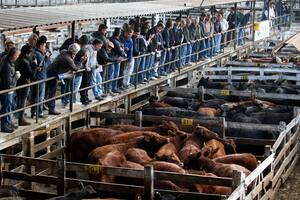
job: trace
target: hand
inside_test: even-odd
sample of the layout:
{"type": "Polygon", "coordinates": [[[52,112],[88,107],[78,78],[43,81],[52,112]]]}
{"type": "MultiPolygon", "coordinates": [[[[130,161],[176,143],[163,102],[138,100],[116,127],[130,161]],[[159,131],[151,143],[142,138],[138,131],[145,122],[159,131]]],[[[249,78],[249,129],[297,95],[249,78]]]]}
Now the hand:
{"type": "Polygon", "coordinates": [[[35,59],[31,62],[33,62],[33,64],[38,65],[37,60],[35,59]]]}
{"type": "Polygon", "coordinates": [[[87,60],[87,56],[82,56],[80,60],[82,63],[86,62],[87,60]]]}
{"type": "Polygon", "coordinates": [[[126,51],[129,51],[129,48],[125,47],[124,50],[124,51],[128,52],[126,51]]]}
{"type": "Polygon", "coordinates": [[[151,34],[149,37],[149,39],[153,39],[155,36],[155,34],[151,34]]]}
{"type": "Polygon", "coordinates": [[[103,66],[99,64],[97,64],[96,68],[99,68],[103,66]]]}
{"type": "Polygon", "coordinates": [[[87,72],[91,71],[91,68],[90,67],[86,67],[86,71],[89,71],[87,72]]]}
{"type": "Polygon", "coordinates": [[[123,59],[122,57],[118,57],[117,60],[118,63],[121,63],[123,59]]]}
{"type": "Polygon", "coordinates": [[[16,71],[15,74],[17,81],[21,76],[20,71],[16,71]]]}

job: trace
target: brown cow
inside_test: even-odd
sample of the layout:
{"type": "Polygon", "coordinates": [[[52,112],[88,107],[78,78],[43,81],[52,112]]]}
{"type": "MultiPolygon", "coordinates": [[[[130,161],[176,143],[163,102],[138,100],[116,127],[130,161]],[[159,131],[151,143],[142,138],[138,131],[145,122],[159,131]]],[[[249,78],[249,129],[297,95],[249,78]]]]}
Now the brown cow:
{"type": "Polygon", "coordinates": [[[224,156],[226,155],[224,145],[220,142],[214,139],[212,139],[205,143],[204,147],[201,150],[202,154],[206,157],[212,159],[224,156]]]}
{"type": "Polygon", "coordinates": [[[179,135],[170,139],[171,142],[163,146],[156,152],[155,157],[156,160],[169,162],[174,163],[178,165],[183,166],[183,164],[180,160],[178,156],[178,152],[181,148],[183,144],[184,140],[187,136],[186,134],[182,135],[179,135]]]}
{"type": "Polygon", "coordinates": [[[141,165],[145,165],[153,160],[150,158],[145,150],[137,148],[130,148],[129,150],[128,148],[126,155],[125,155],[128,161],[131,161],[137,163],[141,165]]]}
{"type": "Polygon", "coordinates": [[[141,127],[133,125],[115,125],[111,126],[111,128],[116,130],[120,130],[124,132],[141,131],[149,131],[156,132],[162,135],[171,135],[171,136],[175,135],[183,133],[181,132],[178,127],[174,122],[170,121],[162,121],[162,124],[149,127],[141,127]]]}
{"type": "MultiPolygon", "coordinates": [[[[216,194],[223,195],[230,195],[232,191],[232,189],[231,187],[219,186],[212,185],[198,184],[193,184],[190,186],[192,191],[202,193],[216,194]]],[[[216,175],[211,173],[207,173],[203,171],[192,170],[188,170],[189,175],[190,174],[193,174],[203,176],[208,176],[217,177],[216,175]]]]}
{"type": "Polygon", "coordinates": [[[152,164],[155,170],[161,171],[165,171],[179,173],[184,174],[185,172],[186,171],[179,166],[175,164],[167,162],[161,161],[154,161],[149,164],[152,164]]]}
{"type": "Polygon", "coordinates": [[[180,187],[175,184],[171,181],[167,180],[157,180],[159,181],[155,181],[155,188],[160,189],[168,190],[179,191],[187,191],[189,190],[180,187]]]}
{"type": "Polygon", "coordinates": [[[133,148],[142,148],[147,150],[147,152],[151,152],[151,151],[155,152],[163,145],[169,142],[171,140],[168,138],[166,138],[157,134],[158,133],[150,132],[145,132],[144,131],[143,136],[134,138],[134,139],[127,143],[114,144],[102,146],[95,149],[89,153],[88,158],[90,162],[94,163],[96,162],[105,155],[110,152],[116,150],[124,154],[126,153],[128,149],[133,148]]]}
{"type": "Polygon", "coordinates": [[[102,146],[108,144],[110,138],[119,134],[123,133],[122,131],[105,128],[93,128],[95,129],[90,129],[73,133],[70,137],[67,147],[67,153],[71,155],[70,156],[71,161],[76,162],[87,162],[86,158],[89,153],[94,149],[100,146],[102,146]]]}
{"type": "Polygon", "coordinates": [[[150,96],[149,99],[149,103],[151,107],[174,107],[170,105],[163,102],[159,102],[158,99],[158,97],[156,96],[150,96]]]}
{"type": "Polygon", "coordinates": [[[184,144],[183,148],[179,151],[179,157],[182,162],[185,163],[188,158],[192,155],[197,155],[200,151],[201,153],[201,147],[202,143],[201,142],[195,135],[191,134],[189,134],[184,143],[184,144]]]}
{"type": "Polygon", "coordinates": [[[114,136],[113,137],[109,139],[108,144],[112,144],[125,143],[129,142],[133,140],[138,137],[143,136],[143,135],[145,131],[131,131],[133,132],[128,132],[122,133],[118,135],[114,136]]]}
{"type": "Polygon", "coordinates": [[[248,153],[242,153],[240,154],[236,154],[226,155],[222,157],[220,157],[213,159],[216,162],[227,164],[235,164],[240,165],[246,168],[251,171],[253,171],[257,166],[257,161],[256,157],[252,154],[248,153]]]}
{"type": "Polygon", "coordinates": [[[186,164],[188,168],[194,169],[196,170],[203,169],[208,172],[210,172],[218,176],[223,177],[228,177],[232,178],[233,174],[233,171],[238,171],[243,172],[246,176],[250,174],[250,171],[244,167],[239,165],[233,164],[225,164],[216,162],[212,160],[201,155],[201,153],[200,153],[196,156],[191,156],[187,163],[184,164],[186,164]]]}
{"type": "Polygon", "coordinates": [[[205,113],[207,116],[212,117],[219,116],[221,115],[221,111],[222,110],[213,108],[205,107],[201,107],[196,111],[200,113],[205,113]]]}

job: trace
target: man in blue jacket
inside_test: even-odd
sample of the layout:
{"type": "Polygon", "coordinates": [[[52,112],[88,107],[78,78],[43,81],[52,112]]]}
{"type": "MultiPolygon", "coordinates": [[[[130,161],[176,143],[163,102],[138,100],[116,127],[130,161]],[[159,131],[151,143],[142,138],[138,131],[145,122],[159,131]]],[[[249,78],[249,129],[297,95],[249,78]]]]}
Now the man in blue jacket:
{"type": "Polygon", "coordinates": [[[130,86],[130,79],[134,68],[133,49],[133,43],[132,39],[133,31],[131,28],[128,28],[124,30],[124,36],[122,40],[124,45],[124,50],[127,56],[127,61],[124,63],[123,74],[124,77],[122,83],[122,89],[128,89],[130,86]]]}

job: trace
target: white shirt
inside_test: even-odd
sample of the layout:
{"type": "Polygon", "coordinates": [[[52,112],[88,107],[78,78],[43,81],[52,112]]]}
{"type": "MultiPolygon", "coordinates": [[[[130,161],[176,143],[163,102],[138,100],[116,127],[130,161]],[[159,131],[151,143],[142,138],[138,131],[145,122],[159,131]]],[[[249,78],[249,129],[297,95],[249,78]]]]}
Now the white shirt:
{"type": "Polygon", "coordinates": [[[226,32],[228,30],[229,26],[227,21],[224,17],[221,22],[220,21],[221,25],[222,32],[226,32]]]}
{"type": "Polygon", "coordinates": [[[275,11],[274,7],[269,7],[269,19],[272,19],[276,17],[275,12],[275,11]]]}

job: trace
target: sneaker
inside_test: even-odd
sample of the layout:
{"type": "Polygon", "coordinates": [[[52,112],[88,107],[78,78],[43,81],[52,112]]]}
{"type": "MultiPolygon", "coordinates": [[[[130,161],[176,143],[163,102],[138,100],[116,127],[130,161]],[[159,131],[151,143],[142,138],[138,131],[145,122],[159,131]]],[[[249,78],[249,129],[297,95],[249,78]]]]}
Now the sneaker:
{"type": "Polygon", "coordinates": [[[113,93],[110,89],[108,92],[108,94],[111,96],[115,96],[117,94],[113,93]]]}
{"type": "Polygon", "coordinates": [[[146,83],[150,81],[149,80],[145,78],[144,79],[143,81],[146,83]]]}
{"type": "Polygon", "coordinates": [[[160,77],[161,76],[167,76],[167,74],[168,73],[165,72],[161,73],[160,77]]]}
{"type": "Polygon", "coordinates": [[[86,105],[85,106],[91,103],[88,101],[84,101],[83,100],[82,105],[86,105]]]}
{"type": "Polygon", "coordinates": [[[150,80],[157,80],[157,78],[155,77],[151,77],[150,80]]]}
{"type": "Polygon", "coordinates": [[[13,123],[12,123],[8,125],[9,128],[16,129],[19,127],[13,123]]]}
{"type": "Polygon", "coordinates": [[[118,89],[117,90],[113,90],[113,93],[118,93],[118,94],[123,92],[118,89]]]}
{"type": "Polygon", "coordinates": [[[18,123],[20,127],[21,126],[27,126],[31,124],[31,123],[27,121],[23,118],[21,119],[20,119],[18,123]]]}
{"type": "Polygon", "coordinates": [[[49,115],[60,115],[61,113],[57,111],[53,110],[55,111],[49,111],[49,115]]]}
{"type": "Polygon", "coordinates": [[[101,94],[100,97],[105,98],[109,95],[106,94],[101,94]]]}

